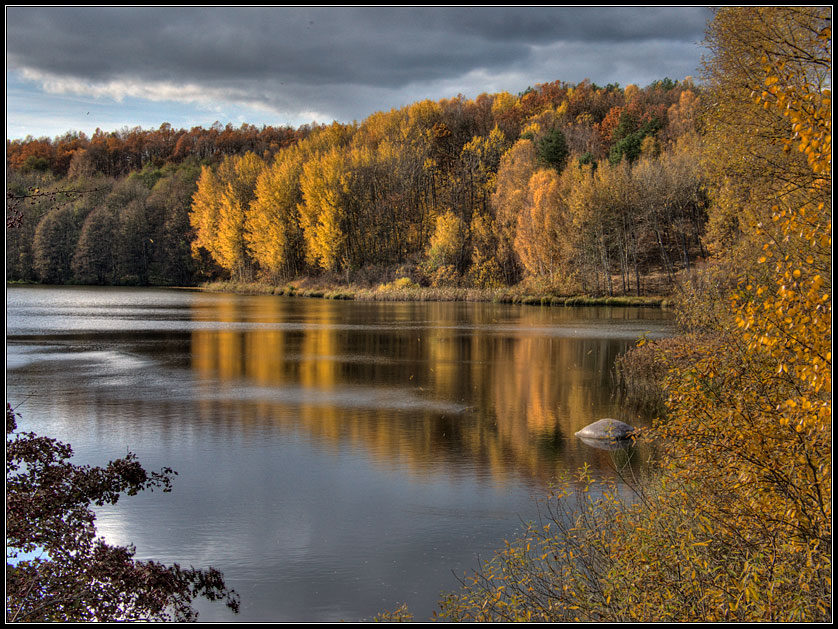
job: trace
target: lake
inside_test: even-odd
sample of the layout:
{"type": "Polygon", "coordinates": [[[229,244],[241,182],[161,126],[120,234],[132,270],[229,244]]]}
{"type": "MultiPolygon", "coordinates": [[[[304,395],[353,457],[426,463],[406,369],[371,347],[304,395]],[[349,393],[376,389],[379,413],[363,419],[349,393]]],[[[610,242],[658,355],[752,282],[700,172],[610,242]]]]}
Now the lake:
{"type": "Polygon", "coordinates": [[[584,445],[573,434],[595,420],[609,416],[642,426],[650,421],[619,406],[613,395],[613,360],[642,337],[657,338],[671,334],[671,316],[658,309],[541,307],[477,303],[388,303],[219,294],[185,290],[66,287],[8,287],[7,292],[7,399],[21,413],[20,428],[71,443],[78,463],[101,465],[134,451],[147,470],[170,466],[178,472],[172,493],[149,493],[123,498],[116,507],[97,510],[97,528],[112,544],[135,544],[138,558],[220,569],[242,598],[238,617],[219,604],[197,603],[203,621],[361,621],[405,601],[417,620],[429,619],[442,592],[457,589],[457,576],[474,569],[537,512],[536,501],[558,477],[587,463],[598,473],[611,474],[616,454],[584,445]]]}

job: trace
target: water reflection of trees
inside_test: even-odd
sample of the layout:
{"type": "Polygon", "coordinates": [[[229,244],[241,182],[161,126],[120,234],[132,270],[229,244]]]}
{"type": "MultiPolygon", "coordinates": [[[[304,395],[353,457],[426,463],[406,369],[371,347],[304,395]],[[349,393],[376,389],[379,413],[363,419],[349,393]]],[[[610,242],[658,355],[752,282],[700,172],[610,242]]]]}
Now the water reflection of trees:
{"type": "MultiPolygon", "coordinates": [[[[474,470],[501,482],[518,475],[545,479],[586,462],[598,467],[610,467],[613,454],[595,451],[574,439],[574,433],[592,421],[618,412],[610,398],[610,369],[627,342],[605,338],[585,339],[583,334],[545,334],[544,325],[566,325],[559,310],[474,304],[354,304],[269,298],[254,300],[218,300],[213,319],[222,325],[213,329],[196,329],[192,334],[193,370],[223,394],[203,400],[205,414],[219,415],[219,403],[242,424],[272,425],[332,444],[359,447],[383,465],[407,467],[420,474],[445,464],[452,472],[474,470]]],[[[618,315],[638,316],[623,309],[618,315]]]]}

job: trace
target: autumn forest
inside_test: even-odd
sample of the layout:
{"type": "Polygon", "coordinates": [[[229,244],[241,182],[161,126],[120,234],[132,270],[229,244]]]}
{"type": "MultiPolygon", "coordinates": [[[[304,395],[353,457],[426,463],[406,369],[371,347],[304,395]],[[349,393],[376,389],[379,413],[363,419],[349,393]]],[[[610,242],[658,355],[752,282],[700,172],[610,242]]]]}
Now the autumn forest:
{"type": "Polygon", "coordinates": [[[698,125],[702,90],[690,81],[661,80],[645,87],[551,82],[515,95],[505,93],[416,104],[372,115],[360,124],[334,124],[299,128],[212,127],[176,131],[166,124],[155,130],[131,129],[7,143],[10,195],[30,196],[18,230],[8,233],[7,279],[52,283],[189,285],[217,278],[278,283],[302,275],[332,274],[337,280],[365,278],[382,281],[401,274],[422,285],[492,288],[528,281],[553,291],[604,294],[648,293],[647,276],[657,274],[667,285],[678,271],[707,256],[706,230],[708,198],[697,156],[702,143],[698,125]]]}

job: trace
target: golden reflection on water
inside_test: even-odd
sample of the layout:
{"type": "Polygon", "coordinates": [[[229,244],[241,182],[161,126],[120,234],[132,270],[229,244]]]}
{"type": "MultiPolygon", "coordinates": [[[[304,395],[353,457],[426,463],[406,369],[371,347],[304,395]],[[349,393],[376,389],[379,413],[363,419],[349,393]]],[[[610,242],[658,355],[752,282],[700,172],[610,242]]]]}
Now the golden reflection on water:
{"type": "MultiPolygon", "coordinates": [[[[218,322],[212,329],[195,328],[191,338],[192,368],[201,381],[221,391],[237,392],[238,404],[209,397],[203,403],[204,412],[218,415],[220,403],[227,420],[297,432],[335,449],[349,445],[385,466],[399,466],[420,474],[443,466],[455,473],[464,466],[481,471],[500,484],[517,475],[551,479],[562,469],[574,469],[586,462],[596,467],[611,466],[613,454],[594,450],[578,441],[573,433],[597,419],[621,413],[611,398],[610,373],[615,357],[633,341],[579,333],[552,334],[550,325],[563,325],[564,311],[550,309],[474,304],[368,304],[265,298],[252,300],[219,300],[195,310],[194,320],[218,322]]],[[[620,310],[618,317],[636,316],[620,310]]]]}

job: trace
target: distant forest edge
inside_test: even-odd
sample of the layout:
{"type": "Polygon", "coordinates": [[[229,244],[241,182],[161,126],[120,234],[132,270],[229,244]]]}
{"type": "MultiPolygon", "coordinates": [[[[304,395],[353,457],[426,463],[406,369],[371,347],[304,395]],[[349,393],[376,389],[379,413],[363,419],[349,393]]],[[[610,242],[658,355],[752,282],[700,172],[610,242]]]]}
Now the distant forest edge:
{"type": "Polygon", "coordinates": [[[249,125],[174,130],[168,123],[155,130],[132,129],[7,142],[7,220],[17,224],[6,232],[7,281],[120,285],[192,285],[217,280],[279,284],[304,276],[365,285],[397,281],[420,286],[474,288],[525,286],[544,293],[602,295],[667,293],[680,273],[716,252],[726,251],[737,238],[735,219],[713,213],[713,199],[726,190],[707,167],[703,88],[690,81],[659,80],[645,87],[555,82],[535,86],[518,95],[504,93],[419,102],[387,112],[374,113],[361,123],[259,128],[249,125]]]}

